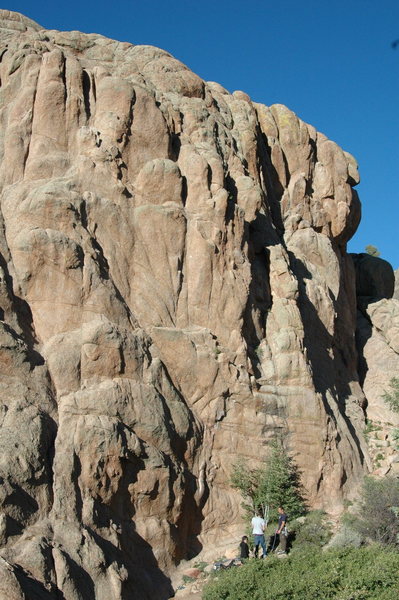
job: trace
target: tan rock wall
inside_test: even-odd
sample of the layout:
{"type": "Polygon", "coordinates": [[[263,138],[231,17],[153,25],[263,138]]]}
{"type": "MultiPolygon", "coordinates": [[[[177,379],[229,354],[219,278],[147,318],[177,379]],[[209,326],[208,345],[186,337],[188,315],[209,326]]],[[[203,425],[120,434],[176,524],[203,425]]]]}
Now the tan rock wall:
{"type": "Polygon", "coordinates": [[[13,12],[0,11],[4,50],[0,67],[2,105],[0,268],[1,345],[1,466],[2,555],[11,565],[18,564],[53,598],[57,588],[65,599],[167,598],[171,591],[168,575],[179,560],[237,534],[241,527],[240,500],[228,485],[232,465],[240,456],[254,466],[266,456],[270,440],[279,435],[299,465],[310,504],[339,512],[344,499],[352,497],[369,461],[364,440],[364,397],[358,381],[355,342],[356,306],[353,263],[346,254],[346,243],[357,227],[361,208],[353,186],[359,181],[354,159],[283,106],[255,105],[243,91],[231,94],[215,83],[206,83],[163,50],[117,42],[95,35],[46,31],[13,12]]]}

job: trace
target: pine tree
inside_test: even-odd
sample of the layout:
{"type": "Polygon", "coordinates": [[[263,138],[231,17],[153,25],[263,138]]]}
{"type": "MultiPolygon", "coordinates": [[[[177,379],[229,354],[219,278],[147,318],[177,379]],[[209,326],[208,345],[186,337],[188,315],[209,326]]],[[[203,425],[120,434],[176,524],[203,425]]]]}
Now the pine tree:
{"type": "Polygon", "coordinates": [[[281,441],[274,441],[272,444],[271,452],[265,462],[265,466],[258,471],[259,476],[258,479],[259,483],[255,499],[255,501],[258,505],[267,504],[273,511],[282,505],[291,519],[301,515],[304,511],[304,501],[301,492],[300,476],[297,468],[293,460],[285,451],[281,441]]]}
{"type": "Polygon", "coordinates": [[[231,480],[231,485],[240,490],[244,498],[243,506],[249,516],[256,510],[261,510],[266,521],[271,510],[275,511],[279,506],[283,506],[291,519],[301,515],[305,512],[305,504],[301,492],[300,476],[293,459],[289,457],[280,441],[274,441],[271,446],[271,452],[260,469],[248,469],[241,460],[234,465],[231,480]]]}

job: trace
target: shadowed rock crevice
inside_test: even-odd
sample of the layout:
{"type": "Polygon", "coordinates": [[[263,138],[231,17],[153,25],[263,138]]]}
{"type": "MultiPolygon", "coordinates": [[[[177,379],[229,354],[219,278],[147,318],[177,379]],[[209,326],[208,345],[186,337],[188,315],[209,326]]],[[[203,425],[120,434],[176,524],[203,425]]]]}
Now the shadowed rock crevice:
{"type": "Polygon", "coordinates": [[[17,567],[14,572],[16,578],[26,597],[28,597],[32,600],[66,600],[64,595],[59,590],[55,589],[53,591],[48,589],[44,584],[25,572],[22,568],[17,567]]]}
{"type": "MultiPolygon", "coordinates": [[[[350,363],[344,357],[349,348],[345,346],[345,339],[339,346],[340,323],[336,321],[334,325],[334,332],[330,333],[321,320],[306,290],[306,280],[312,279],[312,275],[298,258],[292,257],[295,272],[299,282],[299,307],[301,311],[305,331],[304,346],[311,369],[316,392],[320,393],[325,411],[333,423],[333,431],[339,431],[343,426],[338,422],[341,418],[350,435],[348,443],[355,443],[357,450],[357,456],[362,466],[365,461],[366,446],[361,441],[356,426],[353,413],[348,413],[347,402],[353,392],[349,384],[350,378],[346,385],[341,373],[347,371],[352,372],[352,376],[357,380],[356,363],[356,356],[353,348],[350,363]]],[[[347,478],[346,468],[341,466],[341,485],[345,485],[347,478]]],[[[336,312],[341,302],[340,293],[336,298],[331,298],[336,312]]],[[[341,436],[337,436],[337,442],[344,442],[341,436]]],[[[344,457],[347,451],[344,447],[341,451],[344,457]]],[[[363,405],[363,400],[359,394],[359,403],[363,405]]],[[[357,419],[361,419],[360,414],[357,419]]]]}
{"type": "Polygon", "coordinates": [[[90,118],[92,113],[91,108],[90,98],[91,86],[91,82],[90,77],[86,70],[82,69],[82,85],[84,98],[84,102],[86,117],[87,122],[90,118]]]}
{"type": "MultiPolygon", "coordinates": [[[[258,127],[257,131],[260,171],[265,187],[267,202],[270,209],[274,227],[281,238],[284,232],[284,228],[281,211],[280,203],[284,190],[278,174],[271,160],[271,154],[272,150],[268,143],[267,136],[258,127]]],[[[286,177],[288,180],[288,166],[283,155],[284,166],[286,173],[286,177]]]]}
{"type": "MultiPolygon", "coordinates": [[[[4,326],[9,333],[17,339],[21,339],[26,344],[28,355],[32,368],[44,364],[44,359],[36,349],[38,345],[38,341],[35,336],[32,318],[32,314],[28,303],[13,293],[13,283],[12,278],[9,273],[8,266],[2,254],[0,252],[0,268],[4,275],[4,281],[9,299],[11,312],[15,318],[20,329],[20,334],[15,331],[12,327],[4,323],[4,326]]],[[[4,309],[3,312],[3,318],[0,320],[5,320],[4,309]]]]}

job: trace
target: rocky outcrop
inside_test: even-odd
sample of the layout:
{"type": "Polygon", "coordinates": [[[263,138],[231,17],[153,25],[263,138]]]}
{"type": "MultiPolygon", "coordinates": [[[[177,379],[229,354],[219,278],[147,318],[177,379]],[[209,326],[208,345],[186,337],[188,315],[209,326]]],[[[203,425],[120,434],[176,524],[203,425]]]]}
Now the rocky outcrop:
{"type": "Polygon", "coordinates": [[[393,297],[399,300],[399,270],[398,268],[395,272],[395,285],[393,297]]]}
{"type": "Polygon", "coordinates": [[[393,297],[395,285],[395,274],[390,264],[383,260],[366,254],[353,255],[356,271],[358,302],[357,340],[359,353],[359,377],[367,399],[367,418],[380,424],[388,424],[399,427],[399,416],[391,410],[383,398],[385,392],[390,392],[390,381],[399,374],[399,300],[393,297]]]}
{"type": "Polygon", "coordinates": [[[356,292],[358,297],[363,299],[363,304],[368,298],[373,301],[383,298],[389,299],[393,297],[395,286],[395,275],[392,266],[386,261],[378,257],[364,253],[351,255],[354,262],[356,274],[356,292]]]}
{"type": "Polygon", "coordinates": [[[84,599],[167,598],[172,592],[168,575],[182,558],[196,555],[204,545],[222,543],[241,528],[240,500],[228,485],[232,464],[241,456],[252,466],[267,456],[269,442],[279,435],[300,468],[310,504],[338,512],[344,499],[352,497],[370,461],[363,437],[365,400],[357,373],[355,270],[345,246],[360,220],[360,203],[353,188],[359,180],[354,159],[281,104],[270,107],[252,102],[244,92],[229,93],[218,84],[204,81],[162,49],[113,41],[98,35],[47,31],[18,14],[1,10],[1,94],[0,359],[1,363],[0,582],[9,597],[84,599]]]}

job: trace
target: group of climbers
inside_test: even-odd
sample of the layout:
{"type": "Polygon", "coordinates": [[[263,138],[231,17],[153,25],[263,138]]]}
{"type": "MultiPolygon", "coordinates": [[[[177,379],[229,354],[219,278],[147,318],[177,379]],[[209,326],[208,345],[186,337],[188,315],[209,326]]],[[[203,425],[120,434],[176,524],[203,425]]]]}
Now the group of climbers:
{"type": "MultiPolygon", "coordinates": [[[[269,544],[271,551],[276,550],[277,554],[284,555],[286,554],[288,533],[287,528],[287,522],[288,518],[283,507],[281,506],[277,508],[279,516],[277,528],[273,538],[271,538],[269,544]]],[[[258,510],[251,521],[254,546],[254,557],[258,557],[260,546],[262,549],[262,556],[259,558],[265,558],[267,555],[267,547],[265,537],[265,529],[267,524],[258,510]]],[[[250,554],[248,542],[248,536],[243,536],[240,545],[240,558],[245,559],[249,558],[250,554]]]]}

